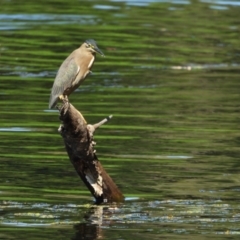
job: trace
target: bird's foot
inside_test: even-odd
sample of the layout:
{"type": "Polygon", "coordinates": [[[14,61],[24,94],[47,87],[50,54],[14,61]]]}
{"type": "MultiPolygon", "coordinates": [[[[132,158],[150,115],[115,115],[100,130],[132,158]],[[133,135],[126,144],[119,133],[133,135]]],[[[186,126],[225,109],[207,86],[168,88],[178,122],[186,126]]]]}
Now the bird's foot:
{"type": "Polygon", "coordinates": [[[63,101],[65,97],[63,96],[65,95],[59,95],[59,97],[58,98],[63,101]]]}
{"type": "Polygon", "coordinates": [[[66,95],[60,94],[62,95],[58,95],[60,96],[58,97],[61,101],[66,102],[68,102],[68,96],[66,95]]]}

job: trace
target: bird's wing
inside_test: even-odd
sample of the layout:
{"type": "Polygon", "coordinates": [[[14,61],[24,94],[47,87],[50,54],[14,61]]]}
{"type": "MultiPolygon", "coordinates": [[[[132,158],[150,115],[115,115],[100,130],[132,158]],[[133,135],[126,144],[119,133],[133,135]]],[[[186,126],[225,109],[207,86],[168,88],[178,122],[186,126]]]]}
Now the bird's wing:
{"type": "Polygon", "coordinates": [[[56,92],[62,94],[67,88],[71,87],[72,83],[75,79],[80,69],[80,68],[76,63],[74,58],[70,58],[72,59],[66,59],[62,64],[59,69],[55,79],[53,89],[56,89],[56,92]]]}
{"type": "Polygon", "coordinates": [[[76,63],[74,57],[70,58],[67,58],[62,64],[59,69],[53,84],[52,90],[49,103],[49,107],[51,108],[55,105],[59,95],[63,94],[64,90],[65,90],[70,87],[72,83],[75,79],[80,70],[80,68],[76,63]]]}

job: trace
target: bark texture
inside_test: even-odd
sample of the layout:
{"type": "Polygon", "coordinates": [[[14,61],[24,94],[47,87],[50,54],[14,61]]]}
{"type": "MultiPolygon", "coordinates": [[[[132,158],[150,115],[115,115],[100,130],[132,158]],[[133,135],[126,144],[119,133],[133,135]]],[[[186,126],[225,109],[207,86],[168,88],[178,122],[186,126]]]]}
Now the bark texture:
{"type": "Polygon", "coordinates": [[[124,196],[118,188],[112,179],[107,173],[102,166],[95,153],[94,147],[95,143],[93,140],[93,136],[94,132],[97,128],[109,120],[105,119],[98,123],[93,125],[87,124],[81,113],[71,104],[67,101],[59,108],[60,118],[62,122],[59,128],[59,131],[64,140],[65,145],[69,158],[77,173],[80,177],[91,193],[94,197],[97,203],[101,203],[120,202],[124,200],[124,196]]]}

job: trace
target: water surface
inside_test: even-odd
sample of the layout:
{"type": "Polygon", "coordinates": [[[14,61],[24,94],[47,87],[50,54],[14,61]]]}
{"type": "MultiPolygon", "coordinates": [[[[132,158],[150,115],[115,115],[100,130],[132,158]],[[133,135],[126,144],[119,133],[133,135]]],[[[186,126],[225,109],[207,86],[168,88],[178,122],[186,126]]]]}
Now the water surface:
{"type": "Polygon", "coordinates": [[[15,0],[1,2],[0,19],[0,92],[1,104],[0,135],[1,139],[0,154],[0,239],[194,239],[219,239],[224,238],[239,239],[240,221],[239,146],[240,142],[239,127],[240,52],[239,33],[239,1],[103,1],[61,1],[57,3],[45,1],[20,4],[15,0]],[[74,171],[68,159],[61,137],[57,131],[59,125],[58,112],[47,110],[50,90],[58,68],[66,56],[88,38],[94,38],[106,57],[97,57],[92,74],[78,90],[70,96],[70,100],[82,113],[89,123],[95,123],[112,113],[114,118],[95,133],[97,157],[127,198],[126,202],[118,205],[94,206],[92,197],[74,171]]]}

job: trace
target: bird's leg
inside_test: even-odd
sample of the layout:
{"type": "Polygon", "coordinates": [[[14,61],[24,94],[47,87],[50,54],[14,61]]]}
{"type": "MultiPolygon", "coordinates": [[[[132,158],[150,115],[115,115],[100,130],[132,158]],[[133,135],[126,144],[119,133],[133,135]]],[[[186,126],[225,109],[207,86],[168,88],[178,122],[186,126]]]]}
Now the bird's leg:
{"type": "Polygon", "coordinates": [[[69,102],[68,97],[67,95],[64,95],[64,100],[62,101],[69,102]]]}
{"type": "Polygon", "coordinates": [[[69,102],[68,97],[69,96],[65,95],[61,94],[63,95],[59,95],[58,99],[59,97],[59,101],[60,100],[64,102],[69,102]]]}
{"type": "MultiPolygon", "coordinates": [[[[59,95],[59,98],[62,102],[63,100],[63,103],[69,102],[68,97],[67,95],[59,95]]],[[[87,123],[87,122],[81,113],[81,112],[78,111],[80,116],[83,120],[86,125],[87,123]]]]}
{"type": "Polygon", "coordinates": [[[59,95],[59,97],[58,98],[63,101],[64,99],[64,95],[59,95]]]}

